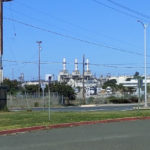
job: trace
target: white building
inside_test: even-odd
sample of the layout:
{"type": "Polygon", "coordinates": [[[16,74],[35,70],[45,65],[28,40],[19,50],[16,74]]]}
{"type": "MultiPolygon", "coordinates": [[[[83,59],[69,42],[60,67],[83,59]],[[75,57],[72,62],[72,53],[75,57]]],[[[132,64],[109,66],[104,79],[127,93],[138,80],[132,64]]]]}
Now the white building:
{"type": "MultiPolygon", "coordinates": [[[[133,78],[133,76],[121,76],[117,77],[110,77],[109,80],[114,79],[116,80],[118,85],[121,84],[126,87],[135,87],[135,89],[138,85],[138,80],[133,78]]],[[[147,83],[150,83],[150,77],[147,77],[147,83]]],[[[143,81],[143,87],[145,83],[145,82],[144,78],[143,81]]]]}

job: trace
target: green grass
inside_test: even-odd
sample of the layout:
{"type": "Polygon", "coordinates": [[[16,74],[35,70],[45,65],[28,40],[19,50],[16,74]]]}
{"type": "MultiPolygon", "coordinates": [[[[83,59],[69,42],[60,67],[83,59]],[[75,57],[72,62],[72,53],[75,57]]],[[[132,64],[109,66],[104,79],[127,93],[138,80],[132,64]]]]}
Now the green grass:
{"type": "Polygon", "coordinates": [[[86,121],[90,121],[110,119],[116,118],[133,117],[137,117],[150,116],[150,110],[140,110],[140,112],[136,111],[130,111],[118,112],[114,111],[108,112],[52,112],[51,115],[51,121],[48,121],[48,112],[26,112],[28,111],[20,112],[0,112],[0,131],[3,130],[20,128],[24,127],[28,127],[42,125],[47,126],[47,125],[64,123],[77,122],[86,121]]]}

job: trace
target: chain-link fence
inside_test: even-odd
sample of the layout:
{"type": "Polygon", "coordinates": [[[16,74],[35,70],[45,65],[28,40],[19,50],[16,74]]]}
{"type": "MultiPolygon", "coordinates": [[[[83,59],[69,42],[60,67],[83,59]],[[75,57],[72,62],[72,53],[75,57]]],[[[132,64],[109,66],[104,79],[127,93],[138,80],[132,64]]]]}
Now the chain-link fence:
{"type": "MultiPolygon", "coordinates": [[[[124,94],[118,93],[120,94],[116,93],[114,94],[107,94],[93,95],[89,96],[91,97],[86,97],[86,104],[108,104],[112,103],[116,104],[127,103],[137,103],[139,98],[137,95],[133,94],[127,94],[129,93],[124,94]]],[[[77,98],[76,103],[78,103],[78,104],[82,102],[82,98],[78,99],[77,98]]],[[[141,95],[140,100],[140,102],[143,102],[144,100],[144,95],[141,95]]],[[[148,101],[150,101],[149,94],[148,96],[148,101]]]]}
{"type": "MultiPolygon", "coordinates": [[[[51,92],[50,97],[48,93],[45,93],[43,96],[41,93],[40,97],[37,93],[35,94],[29,94],[27,93],[23,95],[21,94],[15,95],[17,96],[9,95],[7,97],[7,105],[8,109],[15,108],[28,109],[36,107],[45,108],[49,107],[49,99],[51,107],[57,106],[55,107],[61,106],[65,104],[65,98],[57,93],[52,93],[51,92]]],[[[113,103],[117,104],[122,103],[137,103],[138,101],[138,97],[137,95],[129,94],[102,94],[98,95],[94,95],[90,97],[86,97],[86,104],[108,104],[113,103]]],[[[70,105],[81,105],[83,102],[82,97],[77,97],[76,100],[70,101],[70,105]]],[[[142,95],[140,99],[140,102],[144,102],[144,95],[142,95]]],[[[148,102],[150,102],[150,95],[148,95],[148,102]]]]}
{"type": "Polygon", "coordinates": [[[48,107],[49,103],[49,100],[51,105],[51,106],[55,106],[56,104],[56,106],[61,105],[64,103],[64,99],[63,96],[59,95],[57,94],[59,93],[50,93],[50,95],[47,93],[41,94],[40,96],[37,94],[30,94],[26,93],[23,95],[24,94],[19,94],[15,96],[10,94],[8,95],[7,96],[7,106],[9,109],[12,108],[20,108],[29,109],[35,107],[48,107]]]}

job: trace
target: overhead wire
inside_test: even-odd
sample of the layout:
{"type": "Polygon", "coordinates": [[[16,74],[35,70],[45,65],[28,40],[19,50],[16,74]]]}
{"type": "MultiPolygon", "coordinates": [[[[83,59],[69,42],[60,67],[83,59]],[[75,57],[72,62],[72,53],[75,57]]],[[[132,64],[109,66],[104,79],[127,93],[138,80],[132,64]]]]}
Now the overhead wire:
{"type": "MultiPolygon", "coordinates": [[[[43,28],[29,24],[15,19],[9,18],[3,18],[6,20],[12,21],[26,26],[36,29],[46,32],[57,35],[58,36],[74,40],[79,41],[83,43],[84,43],[97,46],[100,47],[102,47],[114,50],[115,51],[117,51],[125,53],[132,54],[140,56],[142,55],[143,57],[143,54],[141,53],[136,52],[132,51],[131,51],[124,49],[119,48],[110,46],[109,45],[105,45],[103,44],[90,41],[78,38],[79,37],[76,37],[69,35],[64,34],[57,32],[44,28],[43,28]]],[[[150,57],[149,55],[148,57],[150,57]]]]}
{"type": "MultiPolygon", "coordinates": [[[[125,42],[124,40],[116,39],[118,38],[111,37],[102,33],[98,34],[100,35],[97,34],[100,32],[95,31],[97,32],[88,29],[84,27],[81,27],[83,26],[77,24],[73,24],[73,23],[67,20],[65,20],[59,17],[53,16],[55,15],[49,14],[50,13],[44,11],[37,8],[31,7],[31,6],[26,4],[26,3],[16,1],[16,3],[22,6],[24,6],[32,11],[34,10],[35,11],[40,12],[40,14],[43,14],[51,18],[49,19],[53,19],[52,18],[60,22],[64,23],[73,27],[75,27],[79,29],[83,30],[87,32],[94,33],[94,35],[98,35],[99,36],[101,35],[101,36],[106,38],[110,40],[111,40],[115,41],[114,40],[121,43],[125,43],[133,47],[133,45],[135,50],[135,47],[138,47],[134,44],[129,42],[125,42]]],[[[14,10],[15,12],[17,11],[15,10],[14,10]]],[[[63,30],[67,30],[65,29],[63,29],[63,30]]],[[[43,24],[43,21],[42,22],[43,24]]],[[[68,27],[67,29],[68,30],[68,27]]]]}
{"type": "Polygon", "coordinates": [[[112,0],[106,0],[109,2],[117,6],[130,12],[140,16],[144,18],[150,19],[150,16],[142,13],[136,10],[132,9],[128,7],[118,3],[112,0]]]}
{"type": "Polygon", "coordinates": [[[94,2],[98,4],[113,10],[120,13],[132,18],[137,19],[135,20],[139,20],[148,21],[148,20],[142,17],[142,18],[138,16],[130,14],[130,13],[123,11],[108,5],[97,0],[91,0],[94,2]]]}
{"type": "MultiPolygon", "coordinates": [[[[29,16],[21,12],[14,10],[13,11],[17,14],[22,15],[33,20],[40,22],[41,25],[41,23],[46,25],[55,27],[56,28],[61,30],[62,31],[66,31],[69,32],[67,31],[71,32],[67,29],[65,29],[61,27],[59,27],[53,24],[48,23],[44,21],[31,16],[29,16]]],[[[92,40],[96,40],[90,37],[87,36],[85,37],[92,40]]],[[[6,7],[5,7],[6,9],[8,8],[6,7]]],[[[85,30],[87,30],[86,28],[85,30]]],[[[96,42],[98,42],[97,40],[96,42]]],[[[139,50],[138,48],[137,50],[139,50]]],[[[12,9],[11,10],[12,12],[12,9]]],[[[13,18],[12,17],[12,19],[13,19],[13,18]]],[[[108,38],[108,37],[107,36],[107,38],[108,38]]],[[[118,40],[117,39],[117,41],[118,41],[118,40]]],[[[129,43],[128,42],[128,44],[129,44],[129,43]]],[[[130,45],[131,45],[131,44],[130,43],[130,45]]],[[[133,46],[133,45],[132,44],[132,46],[133,46]]],[[[135,48],[135,47],[134,46],[134,48],[135,48]]]]}
{"type": "MultiPolygon", "coordinates": [[[[17,11],[13,9],[10,10],[12,11],[16,14],[25,16],[26,17],[39,22],[48,26],[54,26],[60,29],[61,30],[68,31],[68,30],[61,27],[59,27],[53,24],[49,23],[44,20],[42,20],[38,18],[36,18],[32,16],[26,15],[26,14],[19,11],[17,11]]],[[[9,9],[7,8],[9,7],[5,6],[6,9],[9,9]]],[[[10,17],[13,19],[14,19],[14,17],[10,17]]]]}
{"type": "MultiPolygon", "coordinates": [[[[90,63],[91,66],[96,66],[110,68],[118,68],[131,69],[138,68],[139,69],[143,69],[145,67],[137,66],[118,66],[110,64],[111,65],[107,64],[94,64],[90,63]]],[[[146,67],[149,68],[150,68],[150,67],[146,67]]]]}
{"type": "MultiPolygon", "coordinates": [[[[19,61],[11,60],[3,59],[4,62],[16,63],[27,64],[38,64],[40,62],[36,61],[19,61]]],[[[42,62],[39,64],[62,64],[62,62],[42,62]]]]}
{"type": "MultiPolygon", "coordinates": [[[[13,10],[12,7],[12,3],[9,3],[9,8],[8,8],[11,14],[11,18],[15,18],[14,17],[12,10],[13,10]]],[[[12,22],[13,29],[14,35],[15,37],[16,35],[16,30],[14,22],[12,22]]]]}
{"type": "MultiPolygon", "coordinates": [[[[118,65],[114,64],[99,64],[89,63],[89,65],[93,66],[111,68],[128,68],[128,69],[132,68],[130,69],[135,68],[143,68],[145,67],[137,66],[121,66],[124,65],[128,65],[126,64],[116,64],[118,65]]],[[[11,60],[3,59],[3,62],[15,63],[19,64],[17,63],[22,64],[36,64],[36,65],[40,62],[36,61],[19,61],[11,60]]],[[[39,63],[42,65],[55,64],[64,64],[61,62],[52,62],[44,61],[39,63]]],[[[71,64],[71,65],[75,63],[72,63],[68,62],[65,64],[71,64]]],[[[77,64],[81,65],[84,63],[80,62],[77,64]]],[[[150,67],[146,67],[149,68],[150,68],[150,67]]],[[[86,66],[86,63],[85,64],[86,66]]]]}

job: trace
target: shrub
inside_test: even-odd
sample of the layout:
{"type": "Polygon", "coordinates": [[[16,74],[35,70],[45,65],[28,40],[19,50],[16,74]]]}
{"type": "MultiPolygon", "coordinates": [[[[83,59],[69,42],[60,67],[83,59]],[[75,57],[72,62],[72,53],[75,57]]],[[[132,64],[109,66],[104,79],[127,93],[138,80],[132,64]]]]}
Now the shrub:
{"type": "Polygon", "coordinates": [[[94,97],[90,97],[86,100],[87,104],[93,104],[94,102],[94,97]]]}
{"type": "Polygon", "coordinates": [[[34,107],[39,107],[39,103],[37,102],[35,102],[34,105],[34,107]]]}
{"type": "Polygon", "coordinates": [[[134,96],[127,98],[122,97],[118,97],[110,96],[112,97],[108,97],[107,100],[109,100],[110,103],[120,104],[123,103],[134,103],[138,102],[138,98],[134,96]]]}
{"type": "Polygon", "coordinates": [[[138,102],[138,97],[134,96],[130,97],[130,99],[131,103],[135,103],[138,102]]]}

